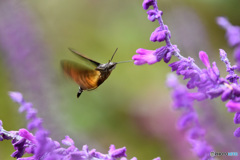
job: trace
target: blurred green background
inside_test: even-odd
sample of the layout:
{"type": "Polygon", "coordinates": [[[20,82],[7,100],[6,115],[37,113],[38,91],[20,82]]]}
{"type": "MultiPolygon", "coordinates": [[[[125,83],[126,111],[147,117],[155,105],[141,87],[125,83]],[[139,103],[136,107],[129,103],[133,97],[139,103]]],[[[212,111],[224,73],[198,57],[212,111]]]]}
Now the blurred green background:
{"type": "MultiPolygon", "coordinates": [[[[135,156],[140,160],[152,159],[159,156],[163,159],[193,160],[198,158],[190,152],[190,146],[184,138],[184,133],[177,130],[175,126],[180,113],[172,110],[170,93],[165,84],[166,76],[171,70],[168,65],[162,62],[152,65],[135,66],[133,63],[119,64],[108,79],[96,90],[89,92],[84,92],[79,99],[75,98],[79,87],[74,82],[64,76],[60,67],[60,60],[67,59],[81,63],[82,61],[68,51],[69,47],[73,48],[93,59],[102,63],[107,63],[118,46],[118,52],[114,58],[114,62],[130,60],[137,48],[155,49],[165,44],[149,42],[150,35],[159,24],[148,21],[146,11],[142,9],[142,0],[70,0],[66,1],[53,0],[49,1],[15,0],[1,0],[0,5],[0,85],[0,117],[6,130],[16,130],[26,127],[25,115],[18,113],[18,106],[12,102],[8,96],[8,91],[20,91],[26,100],[32,102],[39,112],[39,117],[44,118],[44,125],[51,133],[52,139],[61,140],[66,135],[70,136],[79,148],[86,143],[90,148],[96,148],[99,152],[107,153],[110,144],[115,144],[117,148],[126,146],[128,158],[135,156]]],[[[226,75],[224,66],[219,57],[218,48],[225,49],[229,56],[229,58],[233,63],[232,54],[233,49],[229,48],[224,37],[225,32],[214,22],[217,16],[227,16],[233,25],[240,25],[239,17],[240,13],[240,1],[232,0],[227,1],[221,0],[203,1],[195,0],[184,0],[180,1],[174,0],[158,0],[159,7],[163,12],[163,19],[171,31],[173,44],[177,44],[183,55],[192,57],[196,59],[196,63],[203,67],[198,58],[198,51],[203,50],[208,53],[211,61],[216,61],[218,66],[221,70],[222,76],[226,75]]],[[[208,108],[204,110],[197,106],[202,124],[209,131],[207,135],[217,151],[225,151],[229,142],[237,140],[232,137],[232,133],[237,126],[233,125],[232,119],[233,115],[228,113],[223,103],[217,100],[210,102],[204,102],[208,108]],[[220,142],[214,139],[214,132],[225,138],[220,142]],[[209,125],[207,118],[215,116],[215,120],[209,125]]],[[[14,151],[10,141],[2,141],[0,145],[0,160],[14,159],[9,156],[14,151]]],[[[177,60],[173,57],[172,62],[177,60]]]]}

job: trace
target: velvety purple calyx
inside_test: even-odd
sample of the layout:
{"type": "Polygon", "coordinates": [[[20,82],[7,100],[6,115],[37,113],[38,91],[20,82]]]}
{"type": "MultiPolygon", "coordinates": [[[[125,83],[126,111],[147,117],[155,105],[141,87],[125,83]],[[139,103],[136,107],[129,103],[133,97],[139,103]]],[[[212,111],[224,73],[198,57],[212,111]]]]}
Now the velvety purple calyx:
{"type": "Polygon", "coordinates": [[[226,87],[223,93],[222,92],[221,100],[224,101],[225,101],[232,98],[232,91],[233,91],[231,87],[226,87]]]}
{"type": "Polygon", "coordinates": [[[153,31],[150,37],[150,41],[157,42],[155,41],[161,42],[165,40],[167,36],[167,33],[170,37],[170,32],[168,30],[164,29],[161,28],[163,27],[160,27],[156,28],[154,32],[153,31]]]}
{"type": "Polygon", "coordinates": [[[211,99],[215,98],[221,95],[224,91],[224,87],[221,87],[221,86],[217,88],[212,88],[206,92],[207,96],[211,99]]]}
{"type": "Polygon", "coordinates": [[[142,4],[143,9],[146,10],[151,6],[154,4],[155,0],[144,0],[142,4]]]}
{"type": "Polygon", "coordinates": [[[126,147],[121,148],[117,149],[116,150],[114,145],[110,145],[109,152],[108,150],[109,155],[113,158],[117,158],[126,157],[127,156],[126,153],[126,147]]]}
{"type": "Polygon", "coordinates": [[[24,139],[23,137],[22,139],[13,144],[15,150],[16,150],[11,156],[15,158],[19,158],[23,156],[25,148],[24,146],[26,141],[25,137],[24,139]]]}
{"type": "Polygon", "coordinates": [[[147,13],[148,15],[148,19],[153,22],[161,16],[162,16],[163,12],[158,10],[158,11],[151,9],[153,10],[149,10],[147,13]]]}

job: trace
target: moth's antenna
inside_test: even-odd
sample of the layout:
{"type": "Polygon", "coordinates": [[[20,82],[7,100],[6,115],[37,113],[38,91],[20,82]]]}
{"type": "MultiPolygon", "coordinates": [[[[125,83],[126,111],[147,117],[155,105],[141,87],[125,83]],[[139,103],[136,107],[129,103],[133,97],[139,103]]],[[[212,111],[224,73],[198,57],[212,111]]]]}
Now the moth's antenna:
{"type": "Polygon", "coordinates": [[[130,60],[126,61],[123,61],[117,62],[117,64],[122,63],[134,62],[132,61],[134,60],[130,60]]]}
{"type": "Polygon", "coordinates": [[[109,64],[111,62],[118,49],[117,47],[114,53],[109,61],[109,64]]]}

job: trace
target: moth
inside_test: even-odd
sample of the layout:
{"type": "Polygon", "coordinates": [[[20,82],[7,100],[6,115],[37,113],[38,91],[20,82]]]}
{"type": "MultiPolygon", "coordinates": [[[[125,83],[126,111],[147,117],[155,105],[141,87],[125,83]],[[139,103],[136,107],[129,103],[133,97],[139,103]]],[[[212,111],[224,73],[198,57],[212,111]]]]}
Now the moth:
{"type": "Polygon", "coordinates": [[[128,61],[116,62],[112,62],[112,60],[117,51],[118,48],[116,49],[108,63],[102,64],[85,56],[82,54],[70,48],[69,49],[69,50],[83,60],[88,62],[91,64],[92,68],[69,60],[62,60],[61,62],[61,66],[63,70],[63,72],[71,78],[79,85],[79,89],[77,93],[77,97],[78,99],[84,90],[90,91],[95,89],[101,85],[110,75],[111,73],[115,68],[117,64],[126,62],[130,62],[133,60],[128,61]]]}

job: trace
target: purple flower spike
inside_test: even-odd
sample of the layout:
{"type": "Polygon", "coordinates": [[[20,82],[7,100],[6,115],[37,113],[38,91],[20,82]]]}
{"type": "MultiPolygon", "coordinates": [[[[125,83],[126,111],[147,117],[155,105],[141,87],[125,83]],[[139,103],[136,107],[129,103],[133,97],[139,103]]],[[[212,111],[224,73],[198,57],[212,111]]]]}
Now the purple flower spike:
{"type": "Polygon", "coordinates": [[[153,5],[155,0],[144,0],[142,4],[143,9],[146,10],[152,5],[153,5]]]}
{"type": "MultiPolygon", "coordinates": [[[[181,117],[178,121],[178,125],[179,129],[188,129],[187,134],[187,139],[190,143],[192,145],[193,151],[199,158],[204,159],[210,159],[210,155],[209,154],[212,149],[212,148],[204,139],[206,131],[201,127],[200,126],[197,114],[194,109],[193,106],[193,102],[194,98],[198,96],[194,96],[188,92],[186,87],[182,85],[178,82],[177,78],[173,78],[174,75],[170,75],[172,76],[168,76],[167,83],[168,84],[170,84],[169,87],[172,88],[173,92],[172,96],[174,101],[174,104],[178,104],[180,106],[177,108],[174,105],[174,109],[181,109],[182,113],[183,112],[181,117]],[[173,83],[175,85],[170,85],[173,83]],[[175,82],[172,81],[175,80],[175,82]]],[[[199,95],[199,98],[200,97],[204,97],[203,95],[199,95]]]]}

